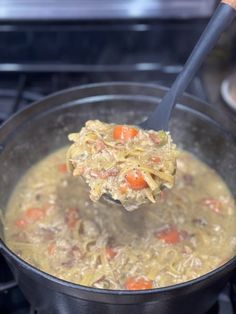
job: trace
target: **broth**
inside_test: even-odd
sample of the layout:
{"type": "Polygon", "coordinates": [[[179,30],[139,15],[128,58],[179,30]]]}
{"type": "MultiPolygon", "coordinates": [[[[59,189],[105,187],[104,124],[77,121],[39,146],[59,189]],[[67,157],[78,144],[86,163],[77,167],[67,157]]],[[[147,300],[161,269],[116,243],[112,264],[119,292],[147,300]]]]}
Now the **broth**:
{"type": "Polygon", "coordinates": [[[10,198],[5,218],[5,237],[7,245],[23,259],[41,270],[67,281],[100,288],[136,290],[168,286],[196,278],[218,267],[236,254],[236,214],[234,200],[226,185],[216,172],[187,152],[181,151],[177,163],[176,183],[172,190],[163,190],[159,204],[144,205],[132,214],[119,206],[102,199],[95,203],[90,200],[87,185],[78,177],[72,177],[67,171],[64,163],[67,147],[53,153],[32,167],[19,182],[10,198]]]}

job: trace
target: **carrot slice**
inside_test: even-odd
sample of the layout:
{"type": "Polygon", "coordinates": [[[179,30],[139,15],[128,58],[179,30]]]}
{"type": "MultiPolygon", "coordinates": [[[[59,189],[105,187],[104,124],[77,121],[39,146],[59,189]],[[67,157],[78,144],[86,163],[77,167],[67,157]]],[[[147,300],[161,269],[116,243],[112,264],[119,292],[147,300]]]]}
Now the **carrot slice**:
{"type": "Polygon", "coordinates": [[[132,189],[137,190],[143,189],[147,187],[148,187],[148,185],[143,176],[141,172],[142,171],[136,170],[132,170],[128,172],[127,172],[125,176],[126,179],[132,189]]]}
{"type": "Polygon", "coordinates": [[[37,221],[44,218],[46,214],[46,208],[28,208],[24,214],[25,218],[30,221],[37,221]]]}
{"type": "Polygon", "coordinates": [[[106,250],[106,254],[108,259],[113,259],[117,254],[118,253],[115,248],[111,247],[107,247],[106,250]]]}
{"type": "Polygon", "coordinates": [[[15,225],[20,229],[24,229],[28,226],[28,222],[24,219],[19,219],[15,221],[15,225]]]}
{"type": "Polygon", "coordinates": [[[67,168],[67,164],[65,163],[61,163],[63,164],[59,164],[58,167],[59,172],[64,173],[64,174],[68,172],[67,168]]]}
{"type": "Polygon", "coordinates": [[[168,229],[158,232],[156,236],[160,239],[164,241],[165,243],[170,244],[175,244],[181,241],[181,234],[177,229],[173,228],[172,229],[168,229]]]}
{"type": "Polygon", "coordinates": [[[79,219],[79,212],[78,208],[69,208],[66,214],[66,223],[69,228],[72,229],[75,227],[79,219]]]}
{"type": "Polygon", "coordinates": [[[16,220],[15,224],[18,228],[23,229],[27,227],[29,223],[35,222],[44,218],[46,214],[46,212],[48,208],[46,207],[42,208],[38,208],[30,207],[22,214],[22,218],[16,220]]]}
{"type": "Polygon", "coordinates": [[[142,277],[137,278],[131,277],[129,277],[126,282],[125,284],[125,288],[128,290],[139,290],[152,289],[153,287],[153,282],[150,280],[146,279],[142,277]]]}
{"type": "Polygon", "coordinates": [[[122,140],[127,141],[131,139],[137,135],[139,131],[135,128],[123,125],[118,125],[114,127],[113,134],[114,139],[118,140],[122,140]]]}

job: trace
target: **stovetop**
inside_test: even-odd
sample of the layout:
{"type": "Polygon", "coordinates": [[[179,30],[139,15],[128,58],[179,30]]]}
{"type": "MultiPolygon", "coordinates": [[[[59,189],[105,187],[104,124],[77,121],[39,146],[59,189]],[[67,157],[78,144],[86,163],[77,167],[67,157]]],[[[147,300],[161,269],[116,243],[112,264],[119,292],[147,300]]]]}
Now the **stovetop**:
{"type": "MultiPolygon", "coordinates": [[[[85,25],[0,25],[0,40],[2,44],[0,50],[0,124],[17,111],[30,105],[44,96],[62,89],[83,84],[108,81],[130,81],[161,84],[169,87],[181,69],[183,63],[193,46],[206,22],[205,20],[180,22],[174,21],[157,22],[153,24],[138,23],[134,24],[104,25],[99,24],[85,25]]],[[[223,49],[221,46],[214,50],[205,66],[194,79],[186,91],[206,101],[214,102],[215,106],[221,106],[222,110],[227,110],[221,100],[219,91],[222,75],[228,71],[232,60],[229,48],[225,51],[225,39],[223,49]],[[219,58],[222,54],[224,58],[224,64],[219,67],[219,58]]],[[[13,279],[10,270],[0,254],[0,314],[35,314],[36,312],[31,308],[13,279]]],[[[207,314],[236,314],[236,290],[234,281],[228,283],[227,287],[220,295],[216,303],[207,314]]]]}

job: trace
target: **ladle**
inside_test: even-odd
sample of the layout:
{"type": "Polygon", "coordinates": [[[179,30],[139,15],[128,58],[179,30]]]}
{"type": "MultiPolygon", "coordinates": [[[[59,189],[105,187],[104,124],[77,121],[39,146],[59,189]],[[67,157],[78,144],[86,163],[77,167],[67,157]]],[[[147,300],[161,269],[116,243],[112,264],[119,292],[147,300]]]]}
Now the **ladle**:
{"type": "Polygon", "coordinates": [[[232,21],[234,19],[236,11],[236,0],[223,0],[218,6],[215,12],[211,18],[208,24],[194,48],[191,54],[187,60],[182,70],[177,77],[169,90],[163,98],[155,110],[151,114],[146,121],[145,121],[139,126],[144,129],[163,130],[168,130],[168,126],[171,114],[172,111],[178,99],[185,90],[210,51],[215,45],[219,37],[222,33],[232,21]]]}
{"type": "MultiPolygon", "coordinates": [[[[236,0],[222,0],[209,22],[186,62],[182,70],[177,77],[169,90],[155,109],[144,122],[139,125],[142,129],[164,130],[168,130],[168,126],[172,111],[178,99],[185,90],[210,51],[215,45],[219,37],[222,33],[232,21],[234,19],[236,12],[236,0]]],[[[109,201],[119,204],[121,203],[119,201],[112,199],[110,195],[106,194],[105,193],[104,198],[109,201]]]]}

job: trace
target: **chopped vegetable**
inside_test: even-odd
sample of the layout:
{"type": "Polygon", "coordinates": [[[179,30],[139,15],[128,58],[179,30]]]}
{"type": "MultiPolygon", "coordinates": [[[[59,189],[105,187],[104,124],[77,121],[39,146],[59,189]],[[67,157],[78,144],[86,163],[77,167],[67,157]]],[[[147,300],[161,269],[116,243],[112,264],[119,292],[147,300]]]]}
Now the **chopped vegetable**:
{"type": "Polygon", "coordinates": [[[24,229],[28,226],[28,222],[24,219],[19,219],[15,221],[15,225],[20,229],[24,229]]]}
{"type": "Polygon", "coordinates": [[[153,281],[146,279],[142,277],[135,278],[133,277],[129,277],[126,282],[125,284],[125,288],[128,290],[141,290],[152,289],[153,287],[153,281]]]}
{"type": "Polygon", "coordinates": [[[171,229],[166,229],[157,233],[156,236],[160,239],[164,241],[165,243],[170,244],[175,244],[181,241],[181,234],[178,230],[174,228],[169,228],[171,229]]]}
{"type": "Polygon", "coordinates": [[[148,187],[148,185],[143,176],[140,170],[132,170],[128,172],[127,172],[125,176],[126,179],[130,186],[133,190],[138,190],[143,189],[148,187]]]}
{"type": "Polygon", "coordinates": [[[136,128],[125,126],[127,125],[118,125],[114,127],[113,134],[114,139],[119,140],[127,141],[138,135],[138,131],[139,132],[136,128]]]}
{"type": "Polygon", "coordinates": [[[64,173],[64,174],[68,172],[67,165],[66,163],[61,163],[63,164],[59,164],[58,167],[59,172],[64,173]]]}
{"type": "Polygon", "coordinates": [[[32,221],[32,222],[37,221],[44,218],[46,214],[46,208],[37,208],[31,207],[33,208],[29,208],[25,211],[24,216],[27,220],[32,221]]]}
{"type": "Polygon", "coordinates": [[[35,222],[44,218],[46,215],[47,208],[46,207],[42,208],[38,208],[30,207],[25,212],[24,211],[21,219],[16,220],[15,224],[18,228],[23,229],[27,227],[29,223],[35,222]]]}

